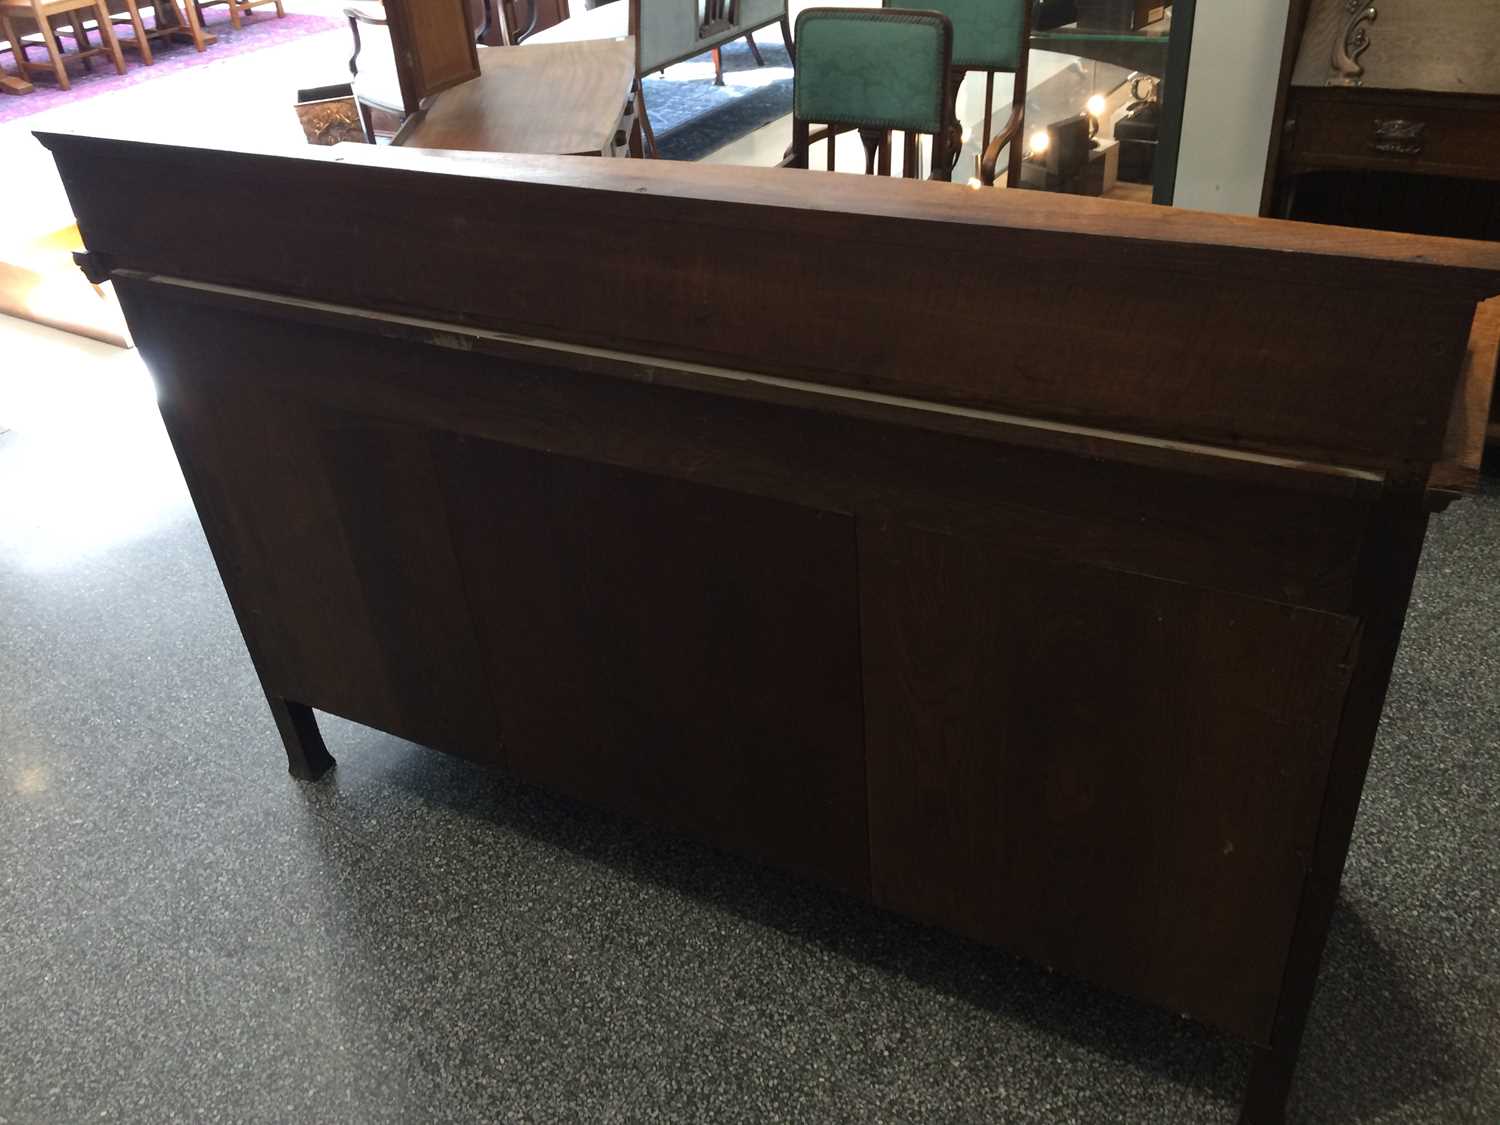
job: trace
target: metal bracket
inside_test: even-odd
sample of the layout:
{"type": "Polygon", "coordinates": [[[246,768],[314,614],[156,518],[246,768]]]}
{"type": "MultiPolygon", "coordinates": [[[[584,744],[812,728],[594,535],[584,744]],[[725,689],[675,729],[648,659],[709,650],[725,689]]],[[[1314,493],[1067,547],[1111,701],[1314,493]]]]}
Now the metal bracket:
{"type": "Polygon", "coordinates": [[[100,285],[109,280],[113,266],[109,259],[105,256],[85,251],[73,252],[73,260],[91,284],[100,285]]]}

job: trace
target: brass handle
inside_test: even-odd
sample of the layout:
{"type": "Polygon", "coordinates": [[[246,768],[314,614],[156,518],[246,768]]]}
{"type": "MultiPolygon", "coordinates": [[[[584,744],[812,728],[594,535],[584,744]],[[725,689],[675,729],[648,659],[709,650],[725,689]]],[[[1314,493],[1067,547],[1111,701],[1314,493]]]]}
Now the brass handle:
{"type": "Polygon", "coordinates": [[[1415,156],[1422,154],[1425,142],[1426,122],[1403,119],[1375,119],[1372,128],[1372,137],[1367,146],[1373,151],[1386,155],[1415,156]]]}

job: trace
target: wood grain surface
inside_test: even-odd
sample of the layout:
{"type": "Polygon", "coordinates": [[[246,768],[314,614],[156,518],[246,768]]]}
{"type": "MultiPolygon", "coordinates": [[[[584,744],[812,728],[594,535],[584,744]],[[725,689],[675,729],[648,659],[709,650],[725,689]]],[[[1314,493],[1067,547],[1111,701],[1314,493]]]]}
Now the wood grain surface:
{"type": "Polygon", "coordinates": [[[612,153],[635,76],[634,48],[629,40],[603,40],[553,45],[528,44],[522,49],[493,49],[481,53],[481,76],[438,95],[400,132],[398,144],[411,148],[533,154],[592,155],[612,153]]]}
{"type": "Polygon", "coordinates": [[[81,228],[115,264],[398,312],[425,313],[473,325],[983,409],[1355,465],[1406,465],[1438,456],[1475,301],[1500,292],[1500,249],[1479,244],[1274,223],[1095,201],[1057,202],[1033,193],[977,193],[953,184],[871,185],[861,177],[530,157],[428,164],[444,175],[321,159],[262,157],[49,137],[66,176],[75,159],[108,162],[111,190],[72,192],[81,228]],[[243,238],[210,246],[194,236],[193,208],[215,197],[215,185],[271,176],[303,202],[278,240],[243,238]],[[184,220],[171,231],[132,236],[128,217],[155,196],[163,164],[183,187],[184,220]],[[365,215],[395,205],[405,217],[370,253],[365,215]],[[869,329],[902,323],[894,336],[869,329]]]}

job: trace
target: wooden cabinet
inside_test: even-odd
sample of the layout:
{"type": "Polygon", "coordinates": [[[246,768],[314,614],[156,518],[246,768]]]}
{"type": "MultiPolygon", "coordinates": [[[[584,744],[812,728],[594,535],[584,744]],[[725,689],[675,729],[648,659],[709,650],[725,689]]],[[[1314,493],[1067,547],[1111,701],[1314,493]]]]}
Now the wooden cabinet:
{"type": "Polygon", "coordinates": [[[765,861],[1231,1031],[1255,1052],[1244,1122],[1280,1120],[1428,518],[1476,476],[1475,404],[1487,401],[1500,345],[1499,291],[1500,248],[957,186],[784,170],[526,157],[441,159],[387,146],[271,157],[49,135],[98,279],[113,278],[295,773],[309,779],[331,768],[311,708],[337,712],[765,861]],[[248,190],[299,200],[291,211],[252,214],[205,242],[223,199],[248,190]],[[150,223],[164,181],[176,185],[174,224],[150,223]],[[347,217],[352,198],[367,221],[401,237],[374,241],[347,217]]]}

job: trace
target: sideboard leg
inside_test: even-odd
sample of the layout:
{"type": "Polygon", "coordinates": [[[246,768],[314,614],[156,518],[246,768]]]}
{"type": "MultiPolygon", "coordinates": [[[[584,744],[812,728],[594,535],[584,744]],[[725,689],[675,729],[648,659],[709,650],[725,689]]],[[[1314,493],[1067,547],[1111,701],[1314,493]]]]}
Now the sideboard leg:
{"type": "Polygon", "coordinates": [[[1277,1050],[1270,1048],[1255,1048],[1248,1083],[1239,1118],[1239,1125],[1282,1125],[1296,1060],[1296,1051],[1277,1050]]]}
{"type": "Polygon", "coordinates": [[[299,703],[268,695],[267,699],[287,753],[290,774],[298,779],[312,781],[319,779],[335,766],[335,760],[327,750],[319,731],[311,708],[299,703]]]}

